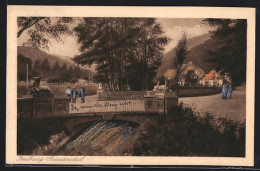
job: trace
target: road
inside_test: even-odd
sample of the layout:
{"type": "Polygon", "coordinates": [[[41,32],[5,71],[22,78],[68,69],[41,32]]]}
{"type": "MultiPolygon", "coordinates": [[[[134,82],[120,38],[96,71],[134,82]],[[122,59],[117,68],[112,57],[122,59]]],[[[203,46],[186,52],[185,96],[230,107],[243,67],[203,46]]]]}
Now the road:
{"type": "Polygon", "coordinates": [[[223,99],[221,98],[221,94],[206,96],[196,97],[189,97],[179,98],[179,103],[183,102],[184,106],[187,106],[192,108],[197,114],[202,115],[204,114],[202,113],[208,112],[212,114],[215,118],[225,118],[230,119],[236,122],[244,122],[246,117],[246,103],[245,86],[240,86],[235,89],[232,94],[232,98],[230,99],[223,99]]]}

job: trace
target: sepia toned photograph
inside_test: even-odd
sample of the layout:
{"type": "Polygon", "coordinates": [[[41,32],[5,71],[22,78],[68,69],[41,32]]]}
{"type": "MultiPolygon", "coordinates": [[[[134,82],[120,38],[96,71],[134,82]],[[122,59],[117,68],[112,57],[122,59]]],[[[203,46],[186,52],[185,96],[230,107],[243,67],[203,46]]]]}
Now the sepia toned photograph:
{"type": "MultiPolygon", "coordinates": [[[[13,157],[12,161],[30,163],[58,162],[58,164],[81,164],[102,163],[104,159],[123,157],[118,164],[135,164],[135,161],[144,158],[144,164],[153,165],[159,162],[149,163],[149,158],[153,157],[153,161],[167,159],[167,164],[177,164],[178,157],[191,157],[199,159],[232,159],[236,162],[247,161],[244,165],[253,165],[253,132],[254,114],[252,106],[254,95],[248,98],[254,91],[254,28],[254,15],[244,17],[232,16],[227,12],[225,16],[198,15],[199,8],[194,14],[181,17],[168,9],[160,8],[161,11],[166,11],[166,15],[139,15],[153,12],[152,8],[138,9],[135,16],[130,14],[136,9],[127,7],[109,15],[105,13],[94,16],[82,13],[71,14],[74,9],[55,15],[32,12],[20,13],[11,9],[25,10],[15,6],[8,11],[15,13],[12,17],[12,28],[9,42],[13,51],[6,57],[11,61],[7,67],[12,74],[8,76],[13,91],[17,91],[9,98],[13,100],[9,105],[16,106],[11,110],[7,110],[7,124],[14,129],[13,157]]],[[[99,7],[82,7],[82,10],[100,11],[99,7]]],[[[249,14],[254,14],[254,10],[248,8],[249,14]]]]}

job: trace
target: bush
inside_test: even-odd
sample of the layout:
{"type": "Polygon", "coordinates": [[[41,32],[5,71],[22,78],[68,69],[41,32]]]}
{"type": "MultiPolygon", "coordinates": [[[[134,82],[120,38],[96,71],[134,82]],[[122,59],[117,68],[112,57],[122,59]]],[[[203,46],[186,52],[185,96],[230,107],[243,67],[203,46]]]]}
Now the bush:
{"type": "Polygon", "coordinates": [[[70,80],[70,83],[75,83],[79,81],[76,79],[72,79],[74,80],[70,80]]]}
{"type": "Polygon", "coordinates": [[[48,83],[59,83],[60,79],[57,77],[52,77],[48,79],[47,82],[48,83]]]}
{"type": "Polygon", "coordinates": [[[203,117],[195,116],[190,108],[184,108],[181,106],[170,108],[168,115],[159,115],[149,126],[145,134],[142,135],[138,142],[135,143],[134,155],[141,156],[139,155],[158,156],[216,156],[229,157],[233,156],[240,157],[245,156],[245,125],[239,125],[229,120],[223,119],[219,126],[215,123],[213,115],[207,114],[203,117]],[[220,130],[224,127],[224,131],[220,130]]]}
{"type": "Polygon", "coordinates": [[[50,119],[33,120],[25,119],[18,119],[17,126],[17,154],[30,155],[31,155],[32,152],[37,146],[46,145],[49,143],[49,138],[51,135],[65,131],[65,133],[69,133],[66,127],[62,121],[58,121],[50,119]]]}

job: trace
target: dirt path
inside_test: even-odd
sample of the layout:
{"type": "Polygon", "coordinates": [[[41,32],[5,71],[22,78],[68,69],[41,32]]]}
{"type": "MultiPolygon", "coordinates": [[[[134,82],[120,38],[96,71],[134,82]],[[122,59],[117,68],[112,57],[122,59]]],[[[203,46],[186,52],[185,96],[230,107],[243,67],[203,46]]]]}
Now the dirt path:
{"type": "Polygon", "coordinates": [[[230,119],[234,121],[242,122],[245,120],[246,116],[246,103],[245,86],[240,86],[242,87],[238,87],[233,91],[231,99],[222,99],[220,93],[216,95],[207,96],[195,97],[191,97],[179,98],[179,103],[183,102],[184,105],[187,106],[191,107],[194,111],[200,114],[207,112],[211,113],[212,114],[217,118],[221,117],[224,118],[230,119]]]}

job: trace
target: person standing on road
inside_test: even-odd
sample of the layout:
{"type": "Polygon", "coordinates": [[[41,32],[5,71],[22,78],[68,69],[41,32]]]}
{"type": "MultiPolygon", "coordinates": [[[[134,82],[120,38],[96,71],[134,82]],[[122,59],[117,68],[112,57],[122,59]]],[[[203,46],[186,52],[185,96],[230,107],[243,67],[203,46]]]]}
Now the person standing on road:
{"type": "Polygon", "coordinates": [[[78,93],[75,87],[74,87],[72,91],[72,100],[74,104],[76,101],[77,95],[78,93]]]}
{"type": "Polygon", "coordinates": [[[66,93],[67,97],[71,98],[71,91],[69,85],[66,90],[66,93]]]}
{"type": "Polygon", "coordinates": [[[228,86],[228,95],[227,93],[228,98],[231,98],[232,91],[232,87],[231,82],[228,86]]]}
{"type": "Polygon", "coordinates": [[[85,96],[85,89],[82,84],[80,91],[81,103],[84,103],[85,102],[85,98],[84,100],[85,96]]]}
{"type": "Polygon", "coordinates": [[[226,93],[226,88],[224,83],[222,86],[222,98],[225,99],[227,98],[226,93]]]}

